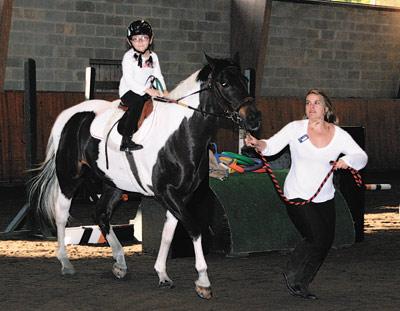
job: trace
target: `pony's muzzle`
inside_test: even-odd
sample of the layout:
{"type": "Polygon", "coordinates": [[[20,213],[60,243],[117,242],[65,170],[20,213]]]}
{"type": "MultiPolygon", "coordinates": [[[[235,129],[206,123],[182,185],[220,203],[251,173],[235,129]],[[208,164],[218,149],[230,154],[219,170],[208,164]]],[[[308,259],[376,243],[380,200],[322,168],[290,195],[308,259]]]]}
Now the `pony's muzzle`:
{"type": "Polygon", "coordinates": [[[261,113],[254,105],[250,104],[248,105],[242,106],[239,110],[239,114],[241,118],[241,125],[245,130],[254,132],[255,131],[259,130],[261,126],[261,113]]]}

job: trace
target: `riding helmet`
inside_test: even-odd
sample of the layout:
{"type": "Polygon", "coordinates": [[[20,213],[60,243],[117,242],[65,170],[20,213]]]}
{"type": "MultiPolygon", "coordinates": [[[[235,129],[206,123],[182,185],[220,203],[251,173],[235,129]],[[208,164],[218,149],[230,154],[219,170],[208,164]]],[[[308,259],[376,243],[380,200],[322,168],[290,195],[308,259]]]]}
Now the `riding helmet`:
{"type": "Polygon", "coordinates": [[[146,35],[150,37],[151,39],[153,34],[151,25],[146,21],[144,20],[136,20],[129,25],[127,29],[127,37],[129,40],[135,35],[146,35]]]}

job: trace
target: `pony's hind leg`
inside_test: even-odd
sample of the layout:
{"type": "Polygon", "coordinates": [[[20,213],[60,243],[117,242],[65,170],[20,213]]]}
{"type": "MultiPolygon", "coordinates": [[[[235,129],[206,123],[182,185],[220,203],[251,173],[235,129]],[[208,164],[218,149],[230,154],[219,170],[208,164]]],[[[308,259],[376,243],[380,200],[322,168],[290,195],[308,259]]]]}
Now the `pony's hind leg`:
{"type": "Polygon", "coordinates": [[[123,249],[111,226],[109,234],[105,235],[108,242],[112,249],[113,258],[114,258],[116,262],[113,265],[112,271],[115,277],[119,279],[123,278],[126,276],[127,272],[127,267],[123,249]]]}
{"type": "Polygon", "coordinates": [[[119,279],[124,278],[127,273],[127,267],[125,259],[124,252],[123,248],[110,225],[110,221],[114,208],[119,204],[123,192],[119,189],[104,185],[103,188],[103,193],[100,198],[96,205],[96,219],[101,230],[103,234],[106,238],[112,250],[113,257],[116,261],[113,265],[112,271],[115,276],[119,279]]]}
{"type": "Polygon", "coordinates": [[[62,265],[61,272],[64,275],[71,275],[75,273],[75,270],[68,257],[67,250],[65,244],[65,229],[69,216],[69,211],[72,199],[67,198],[59,191],[55,204],[55,218],[57,230],[57,238],[58,242],[57,257],[61,264],[62,265]]]}
{"type": "Polygon", "coordinates": [[[196,288],[195,288],[197,293],[200,298],[209,299],[213,298],[212,297],[211,284],[208,277],[207,269],[207,265],[204,256],[202,246],[201,234],[198,238],[193,238],[193,243],[195,254],[195,266],[198,273],[198,278],[195,282],[196,288]]]}
{"type": "Polygon", "coordinates": [[[164,287],[173,288],[173,282],[168,276],[166,270],[166,263],[170,247],[178,221],[169,211],[167,211],[166,218],[163,229],[162,233],[161,242],[156,262],[154,268],[158,274],[159,280],[159,287],[164,287]]]}

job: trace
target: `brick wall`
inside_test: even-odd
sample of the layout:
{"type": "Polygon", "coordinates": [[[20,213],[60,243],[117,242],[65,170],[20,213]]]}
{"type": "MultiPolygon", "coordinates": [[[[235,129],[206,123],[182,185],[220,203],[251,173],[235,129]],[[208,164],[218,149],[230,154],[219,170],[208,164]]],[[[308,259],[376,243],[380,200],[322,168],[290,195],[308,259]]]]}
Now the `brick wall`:
{"type": "Polygon", "coordinates": [[[262,86],[262,96],[303,96],[308,88],[320,88],[326,91],[331,97],[341,97],[392,98],[396,96],[399,88],[400,68],[400,10],[381,10],[339,5],[327,5],[274,1],[272,5],[272,12],[266,61],[262,86]]]}
{"type": "MultiPolygon", "coordinates": [[[[30,57],[37,61],[37,90],[60,91],[84,91],[84,69],[92,58],[120,60],[125,50],[125,28],[132,20],[140,18],[149,19],[155,31],[155,51],[159,54],[163,72],[169,89],[203,65],[204,61],[203,51],[218,57],[227,57],[230,53],[230,0],[87,0],[14,0],[12,23],[6,73],[5,90],[23,90],[23,61],[30,57]]],[[[342,97],[391,98],[396,96],[399,88],[400,64],[400,10],[382,10],[336,5],[325,5],[275,0],[272,4],[272,13],[262,91],[262,96],[303,96],[307,89],[316,87],[324,89],[331,97],[342,97]]]]}
{"type": "Polygon", "coordinates": [[[201,67],[204,62],[203,52],[219,57],[230,56],[230,0],[117,0],[98,0],[94,1],[74,0],[14,0],[11,30],[6,72],[5,90],[23,90],[23,64],[25,59],[32,58],[36,60],[37,74],[37,89],[51,91],[84,91],[85,68],[93,58],[120,60],[125,50],[125,38],[126,28],[132,20],[142,18],[147,19],[153,26],[155,34],[155,50],[160,58],[161,65],[168,87],[171,88],[190,74],[201,67]]]}

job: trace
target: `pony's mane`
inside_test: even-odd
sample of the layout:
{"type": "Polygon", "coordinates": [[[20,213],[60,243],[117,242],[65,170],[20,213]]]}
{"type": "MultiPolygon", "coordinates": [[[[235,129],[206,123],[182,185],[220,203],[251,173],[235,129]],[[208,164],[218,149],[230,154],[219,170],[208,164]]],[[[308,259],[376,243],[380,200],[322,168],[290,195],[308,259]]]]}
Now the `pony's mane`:
{"type": "Polygon", "coordinates": [[[202,69],[195,72],[190,76],[186,79],[180,82],[170,93],[171,98],[175,98],[175,99],[188,94],[190,92],[194,91],[195,89],[200,87],[200,83],[208,80],[211,73],[215,75],[227,67],[238,67],[240,70],[240,67],[236,61],[231,59],[213,59],[214,62],[213,67],[209,64],[206,64],[202,69]]]}
{"type": "Polygon", "coordinates": [[[209,64],[205,65],[200,71],[197,77],[197,81],[199,81],[203,82],[207,81],[211,73],[215,76],[227,67],[237,67],[240,71],[240,66],[237,61],[234,60],[229,58],[221,59],[216,58],[214,59],[213,60],[213,67],[209,64]]]}
{"type": "Polygon", "coordinates": [[[197,78],[199,71],[200,70],[198,70],[184,80],[181,81],[170,93],[170,97],[176,99],[186,95],[194,91],[200,87],[199,82],[198,84],[197,78]]]}
{"type": "Polygon", "coordinates": [[[207,64],[200,70],[196,79],[197,81],[206,82],[209,76],[212,71],[211,65],[207,64]]]}

